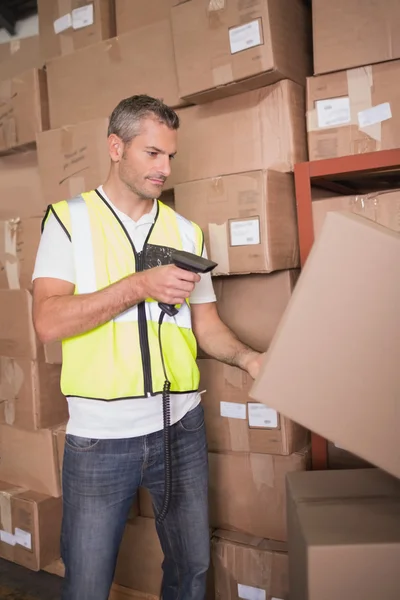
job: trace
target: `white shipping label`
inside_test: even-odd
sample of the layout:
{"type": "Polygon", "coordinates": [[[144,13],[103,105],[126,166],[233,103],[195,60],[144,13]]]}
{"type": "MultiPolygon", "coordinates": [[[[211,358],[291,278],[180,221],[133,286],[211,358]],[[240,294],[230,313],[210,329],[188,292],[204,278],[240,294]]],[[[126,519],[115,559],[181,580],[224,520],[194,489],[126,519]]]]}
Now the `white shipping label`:
{"type": "Polygon", "coordinates": [[[266,600],[266,591],[259,588],[238,584],[238,595],[240,599],[247,600],[266,600]]]}
{"type": "Polygon", "coordinates": [[[338,98],[317,101],[316,104],[318,123],[318,127],[333,127],[346,124],[351,122],[350,100],[349,97],[342,97],[338,98]]]}
{"type": "Polygon", "coordinates": [[[88,4],[88,5],[72,10],[72,26],[74,30],[83,28],[92,25],[94,21],[94,15],[93,4],[88,4]]]}
{"type": "Polygon", "coordinates": [[[237,221],[230,221],[230,236],[231,246],[239,246],[256,245],[260,244],[260,233],[259,218],[252,219],[237,221]]]}
{"type": "Polygon", "coordinates": [[[15,527],[15,531],[14,535],[16,543],[17,544],[22,546],[30,550],[32,549],[32,540],[31,535],[30,533],[15,527]]]}
{"type": "Polygon", "coordinates": [[[248,421],[250,427],[277,428],[278,426],[278,414],[275,410],[268,407],[263,404],[253,403],[248,403],[248,421]]]}
{"type": "Polygon", "coordinates": [[[71,13],[68,13],[54,21],[53,25],[55,33],[58,34],[68,29],[72,26],[72,20],[71,13]]]}
{"type": "Polygon", "coordinates": [[[260,24],[260,20],[255,20],[246,24],[231,28],[229,31],[229,36],[231,55],[262,44],[260,24]]]}
{"type": "Polygon", "coordinates": [[[15,536],[12,534],[3,530],[0,530],[0,541],[9,545],[14,546],[15,546],[16,542],[15,540],[15,536]]]}
{"type": "Polygon", "coordinates": [[[360,128],[362,128],[379,123],[392,118],[390,103],[386,102],[371,108],[358,112],[358,121],[360,128]]]}
{"type": "Polygon", "coordinates": [[[220,402],[220,413],[222,417],[225,417],[246,420],[246,404],[237,403],[229,402],[220,402]]]}

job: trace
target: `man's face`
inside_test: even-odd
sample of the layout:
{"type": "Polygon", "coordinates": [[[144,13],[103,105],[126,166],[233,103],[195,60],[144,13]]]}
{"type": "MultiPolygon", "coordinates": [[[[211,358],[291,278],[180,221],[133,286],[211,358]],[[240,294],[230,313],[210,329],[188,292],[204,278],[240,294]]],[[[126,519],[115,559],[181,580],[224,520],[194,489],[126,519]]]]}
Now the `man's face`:
{"type": "Polygon", "coordinates": [[[176,152],[177,140],[177,131],[171,129],[152,118],[147,118],[142,121],[139,134],[129,144],[124,146],[122,156],[119,162],[119,177],[126,186],[140,198],[149,199],[158,198],[162,191],[165,182],[171,171],[171,161],[176,152]]]}

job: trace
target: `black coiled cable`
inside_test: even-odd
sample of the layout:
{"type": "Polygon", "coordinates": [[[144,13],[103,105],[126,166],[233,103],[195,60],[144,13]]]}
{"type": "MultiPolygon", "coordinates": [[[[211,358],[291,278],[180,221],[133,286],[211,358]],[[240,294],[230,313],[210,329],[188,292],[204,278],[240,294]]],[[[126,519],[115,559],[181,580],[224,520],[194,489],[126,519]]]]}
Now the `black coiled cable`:
{"type": "Polygon", "coordinates": [[[164,453],[164,494],[163,505],[156,519],[158,524],[161,524],[164,520],[168,512],[171,499],[172,481],[172,463],[171,450],[171,435],[170,428],[171,420],[170,393],[171,383],[168,379],[163,353],[161,336],[162,324],[165,314],[165,312],[161,312],[158,325],[159,325],[158,332],[159,344],[161,360],[165,378],[162,397],[163,411],[163,431],[164,453]]]}

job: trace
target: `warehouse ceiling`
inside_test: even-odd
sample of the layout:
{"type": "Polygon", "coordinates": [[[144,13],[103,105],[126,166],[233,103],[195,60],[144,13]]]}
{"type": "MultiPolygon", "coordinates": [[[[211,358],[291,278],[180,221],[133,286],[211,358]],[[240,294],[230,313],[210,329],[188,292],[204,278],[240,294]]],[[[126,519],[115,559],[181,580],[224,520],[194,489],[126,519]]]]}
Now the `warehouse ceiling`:
{"type": "Polygon", "coordinates": [[[11,35],[15,35],[16,31],[16,22],[37,13],[37,0],[0,0],[0,29],[4,29],[11,35]]]}

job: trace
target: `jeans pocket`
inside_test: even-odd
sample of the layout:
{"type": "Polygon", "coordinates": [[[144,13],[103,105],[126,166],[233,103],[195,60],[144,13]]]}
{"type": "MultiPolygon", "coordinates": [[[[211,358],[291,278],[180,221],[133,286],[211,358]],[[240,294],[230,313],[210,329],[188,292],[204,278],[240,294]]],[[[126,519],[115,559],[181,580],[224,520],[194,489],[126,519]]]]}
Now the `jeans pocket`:
{"type": "Polygon", "coordinates": [[[70,434],[66,434],[65,441],[66,446],[76,451],[86,451],[90,450],[96,446],[100,441],[100,439],[96,439],[77,436],[70,434]]]}
{"type": "Polygon", "coordinates": [[[179,422],[180,427],[184,430],[188,432],[194,432],[200,430],[204,425],[204,412],[203,408],[201,404],[200,404],[187,413],[179,422]]]}

